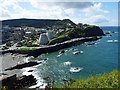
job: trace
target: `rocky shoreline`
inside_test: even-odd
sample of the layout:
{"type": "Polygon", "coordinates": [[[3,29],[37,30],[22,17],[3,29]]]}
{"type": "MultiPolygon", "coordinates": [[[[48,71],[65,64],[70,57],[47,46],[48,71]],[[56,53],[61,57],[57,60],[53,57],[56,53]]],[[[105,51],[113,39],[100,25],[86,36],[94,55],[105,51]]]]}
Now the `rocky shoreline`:
{"type": "Polygon", "coordinates": [[[36,85],[36,80],[37,82],[36,77],[35,79],[33,75],[26,76],[26,75],[19,77],[18,78],[16,74],[8,77],[3,78],[0,82],[2,82],[2,90],[20,90],[22,88],[27,88],[33,85],[36,85]]]}
{"type": "Polygon", "coordinates": [[[20,64],[16,65],[16,66],[5,69],[5,71],[9,70],[20,69],[33,66],[37,65],[43,62],[27,62],[29,63],[20,64]]]}
{"type": "MultiPolygon", "coordinates": [[[[37,84],[37,80],[32,74],[30,75],[24,75],[20,76],[16,74],[10,75],[4,74],[6,73],[1,73],[2,75],[0,77],[0,83],[2,83],[2,87],[0,87],[0,89],[5,90],[21,90],[21,88],[29,88],[29,87],[37,84]]],[[[22,64],[19,64],[15,66],[5,69],[4,71],[6,71],[11,70],[9,71],[17,69],[22,69],[28,67],[34,66],[43,63],[41,62],[37,62],[33,61],[35,62],[32,61],[31,62],[27,62],[22,64]]],[[[32,70],[27,71],[30,72],[32,72],[32,70]]]]}
{"type": "MultiPolygon", "coordinates": [[[[16,54],[25,54],[27,56],[32,56],[37,57],[42,54],[45,53],[53,52],[66,48],[77,45],[84,43],[84,42],[93,41],[100,39],[101,38],[95,37],[87,37],[85,38],[78,38],[69,40],[62,43],[57,44],[44,47],[34,50],[11,50],[3,51],[2,54],[10,53],[14,54],[18,53],[16,54]]],[[[18,90],[22,88],[27,88],[33,85],[36,85],[36,81],[37,81],[35,77],[33,75],[29,75],[29,76],[24,75],[20,77],[15,76],[17,75],[11,75],[13,76],[8,76],[4,78],[3,77],[1,81],[0,79],[0,82],[2,82],[2,86],[4,86],[1,88],[7,88],[9,90],[16,90],[16,89],[18,90]],[[9,83],[12,82],[14,83],[9,83]]],[[[29,67],[40,64],[42,62],[29,62],[25,63],[16,65],[13,67],[12,67],[5,69],[5,71],[9,70],[20,69],[27,67],[29,67]]]]}
{"type": "Polygon", "coordinates": [[[12,50],[2,51],[2,54],[9,53],[15,54],[16,53],[21,54],[25,54],[27,56],[32,56],[37,57],[42,54],[45,53],[53,52],[66,48],[77,45],[84,43],[84,42],[93,41],[100,39],[102,37],[86,37],[84,38],[77,38],[73,39],[60,43],[53,45],[43,47],[38,49],[32,50],[12,50]]]}

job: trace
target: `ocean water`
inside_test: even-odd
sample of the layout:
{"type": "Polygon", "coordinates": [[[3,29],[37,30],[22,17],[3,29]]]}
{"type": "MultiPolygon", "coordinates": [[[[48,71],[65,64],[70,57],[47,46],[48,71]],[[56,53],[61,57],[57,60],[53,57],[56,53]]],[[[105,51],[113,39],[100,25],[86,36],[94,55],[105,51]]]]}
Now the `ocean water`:
{"type": "MultiPolygon", "coordinates": [[[[103,73],[110,72],[113,70],[119,69],[118,68],[118,28],[116,27],[100,27],[102,28],[104,32],[110,32],[111,36],[110,35],[104,36],[103,37],[103,38],[97,41],[92,42],[88,42],[81,45],[75,46],[69,48],[63,49],[67,51],[65,53],[60,55],[59,53],[60,51],[55,52],[53,53],[43,54],[38,57],[39,58],[34,58],[36,60],[40,61],[43,60],[43,61],[43,63],[34,67],[34,75],[41,78],[48,78],[49,76],[49,80],[53,80],[59,83],[62,83],[64,79],[75,79],[86,78],[89,76],[93,76],[97,74],[101,74],[103,73]],[[79,67],[80,69],[80,71],[78,72],[70,72],[72,67],[79,67]],[[76,51],[82,51],[82,53],[74,55],[74,54],[72,53],[76,51]],[[92,43],[92,45],[86,45],[89,44],[92,43]],[[75,48],[74,49],[74,50],[71,49],[75,48]],[[43,59],[48,59],[46,60],[43,59]]],[[[44,84],[46,81],[43,80],[44,84]]],[[[28,59],[31,60],[33,59],[33,58],[28,59]]]]}

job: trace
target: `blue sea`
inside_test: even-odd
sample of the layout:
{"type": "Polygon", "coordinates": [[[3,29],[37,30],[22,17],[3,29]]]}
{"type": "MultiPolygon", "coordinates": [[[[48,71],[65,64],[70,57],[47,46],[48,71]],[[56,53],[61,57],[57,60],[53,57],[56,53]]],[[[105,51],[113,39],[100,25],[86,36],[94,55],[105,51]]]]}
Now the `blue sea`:
{"type": "Polygon", "coordinates": [[[46,78],[44,77],[49,77],[51,81],[52,80],[53,80],[59,83],[62,83],[64,79],[74,79],[74,80],[82,78],[86,78],[90,76],[93,76],[99,74],[110,72],[118,69],[118,27],[101,27],[102,30],[103,28],[104,33],[109,32],[110,34],[106,35],[108,36],[103,36],[102,39],[92,42],[87,42],[83,44],[64,49],[66,51],[65,53],[60,55],[59,53],[60,51],[40,55],[38,58],[33,58],[36,60],[40,61],[44,59],[48,59],[41,64],[35,67],[34,68],[34,72],[37,77],[46,78]],[[70,72],[70,69],[73,67],[79,67],[81,70],[78,72],[70,72]],[[77,51],[81,51],[84,52],[76,55],[75,55],[72,53],[77,51]],[[92,44],[93,45],[88,45],[88,44],[92,44]],[[73,49],[74,47],[74,51],[73,49]],[[111,37],[110,35],[111,34],[111,37]]]}

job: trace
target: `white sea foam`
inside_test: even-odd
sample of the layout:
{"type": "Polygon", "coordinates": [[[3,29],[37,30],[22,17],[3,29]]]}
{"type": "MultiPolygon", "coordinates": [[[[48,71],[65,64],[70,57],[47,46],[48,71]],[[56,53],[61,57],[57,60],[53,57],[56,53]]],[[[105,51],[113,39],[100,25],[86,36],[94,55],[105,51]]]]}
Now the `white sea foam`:
{"type": "Polygon", "coordinates": [[[75,54],[80,54],[78,53],[83,54],[83,51],[76,51],[72,53],[75,54]]]}
{"type": "MultiPolygon", "coordinates": [[[[21,74],[28,76],[29,75],[33,75],[37,80],[37,84],[30,87],[28,88],[38,88],[36,87],[41,88],[46,88],[44,87],[48,84],[43,82],[45,82],[42,78],[38,76],[36,69],[36,67],[40,65],[41,64],[37,65],[36,66],[23,68],[22,71],[23,73],[21,74]],[[32,71],[30,73],[30,70],[34,70],[32,71]]],[[[31,57],[28,57],[24,59],[25,62],[29,62],[29,58],[31,57]]],[[[46,62],[45,60],[41,60],[43,61],[39,61],[37,62],[42,62],[42,64],[46,62]]]]}
{"type": "Polygon", "coordinates": [[[81,55],[83,52],[84,51],[80,51],[81,55]]]}
{"type": "Polygon", "coordinates": [[[29,72],[29,70],[35,70],[35,68],[31,67],[27,67],[22,69],[23,73],[22,74],[27,76],[32,74],[34,72],[29,72]]]}
{"type": "Polygon", "coordinates": [[[59,54],[59,55],[56,56],[59,57],[63,54],[59,54]]]}
{"type": "Polygon", "coordinates": [[[78,67],[71,67],[70,70],[70,72],[74,72],[75,73],[79,72],[84,68],[78,67]]]}
{"type": "Polygon", "coordinates": [[[73,52],[73,54],[79,54],[80,52],[81,51],[77,51],[73,52]]]}
{"type": "Polygon", "coordinates": [[[37,87],[42,88],[46,88],[44,87],[48,84],[43,82],[45,82],[42,78],[38,76],[36,69],[37,68],[31,67],[26,67],[28,68],[24,68],[22,69],[23,73],[21,74],[28,76],[29,75],[33,75],[37,80],[37,84],[30,87],[28,88],[35,88],[37,87]],[[29,70],[34,70],[31,72],[29,72],[29,70]]]}
{"type": "Polygon", "coordinates": [[[108,40],[106,41],[111,43],[114,42],[118,42],[118,40],[108,40]]]}
{"type": "Polygon", "coordinates": [[[119,32],[115,32],[113,33],[117,33],[119,32]]]}
{"type": "Polygon", "coordinates": [[[118,40],[114,40],[114,42],[118,42],[118,40]]]}
{"type": "Polygon", "coordinates": [[[110,43],[115,41],[113,40],[107,40],[107,42],[111,42],[110,43]]]}
{"type": "Polygon", "coordinates": [[[24,62],[28,63],[29,62],[29,58],[31,57],[26,57],[24,60],[24,62]]]}
{"type": "Polygon", "coordinates": [[[46,83],[45,82],[42,78],[37,75],[37,73],[33,73],[32,75],[37,79],[37,84],[30,87],[28,88],[43,88],[41,89],[46,88],[44,87],[48,84],[46,83]]]}
{"type": "Polygon", "coordinates": [[[64,62],[64,65],[71,65],[73,63],[69,61],[66,62],[64,62]]]}

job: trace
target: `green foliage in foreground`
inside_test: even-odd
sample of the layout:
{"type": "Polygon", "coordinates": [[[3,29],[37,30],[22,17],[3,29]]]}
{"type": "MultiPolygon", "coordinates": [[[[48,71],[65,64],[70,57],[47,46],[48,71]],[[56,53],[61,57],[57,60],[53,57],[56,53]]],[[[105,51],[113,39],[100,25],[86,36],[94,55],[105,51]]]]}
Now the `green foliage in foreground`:
{"type": "Polygon", "coordinates": [[[54,87],[57,88],[70,88],[68,89],[72,88],[70,89],[75,88],[77,89],[82,88],[114,88],[114,90],[117,90],[115,89],[120,90],[119,84],[119,80],[118,75],[120,75],[120,70],[119,72],[117,71],[113,71],[110,73],[106,73],[101,75],[97,75],[93,77],[93,76],[90,77],[86,79],[82,79],[78,80],[77,81],[72,83],[70,82],[66,83],[68,84],[58,85],[54,87]]]}
{"type": "MultiPolygon", "coordinates": [[[[52,88],[44,89],[47,90],[120,90],[119,83],[119,79],[120,71],[115,70],[109,73],[101,74],[94,76],[89,77],[86,79],[81,79],[74,82],[69,82],[65,83],[62,85],[54,85],[54,87],[52,88]]],[[[35,89],[24,88],[19,90],[38,90],[34,88],[35,89]]],[[[4,90],[8,90],[5,86],[1,89],[4,90]]],[[[45,90],[43,89],[37,89],[40,90],[45,90]]]]}

